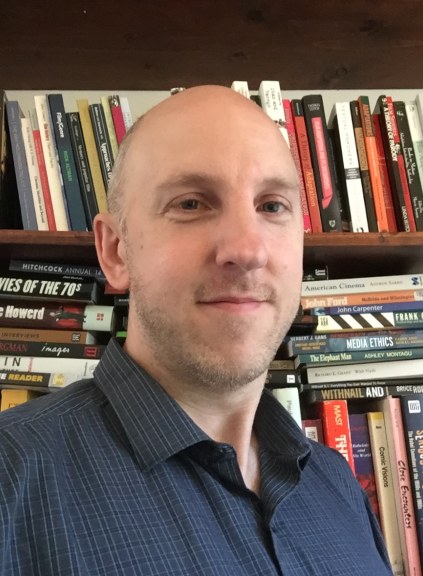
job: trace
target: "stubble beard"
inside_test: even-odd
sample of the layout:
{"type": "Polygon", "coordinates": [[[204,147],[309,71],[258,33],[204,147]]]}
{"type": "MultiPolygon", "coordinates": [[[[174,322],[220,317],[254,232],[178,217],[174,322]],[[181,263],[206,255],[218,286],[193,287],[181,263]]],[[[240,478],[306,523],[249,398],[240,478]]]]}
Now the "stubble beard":
{"type": "Polygon", "coordinates": [[[167,308],[166,303],[170,301],[164,289],[158,304],[153,304],[154,300],[149,293],[148,287],[138,278],[131,278],[130,304],[134,309],[136,322],[156,361],[170,374],[189,385],[215,392],[230,392],[238,390],[264,375],[291,323],[298,307],[298,302],[284,302],[284,313],[279,312],[277,320],[262,333],[255,344],[250,357],[242,362],[228,355],[227,350],[222,350],[222,342],[238,342],[243,346],[242,336],[249,330],[248,324],[228,315],[223,318],[220,327],[212,327],[216,335],[219,329],[223,337],[217,347],[200,329],[196,330],[195,326],[182,323],[166,312],[167,308]]]}

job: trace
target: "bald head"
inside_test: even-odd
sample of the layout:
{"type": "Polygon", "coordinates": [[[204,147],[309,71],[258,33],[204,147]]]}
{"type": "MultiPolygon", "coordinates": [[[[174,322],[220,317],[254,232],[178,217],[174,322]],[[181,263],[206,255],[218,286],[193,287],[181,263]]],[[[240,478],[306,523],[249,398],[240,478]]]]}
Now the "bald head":
{"type": "MultiPolygon", "coordinates": [[[[143,174],[142,167],[151,168],[150,157],[162,146],[171,145],[176,153],[179,149],[179,143],[192,137],[192,144],[200,139],[208,138],[211,142],[214,133],[218,131],[223,139],[228,130],[236,131],[240,141],[246,138],[254,138],[254,127],[259,125],[268,132],[270,137],[281,150],[282,155],[288,163],[293,163],[287,147],[275,123],[255,103],[231,89],[221,86],[199,86],[182,91],[155,106],[137,120],[127,134],[120,147],[109,186],[108,197],[109,210],[121,220],[124,216],[127,197],[126,190],[130,179],[137,173],[139,186],[143,187],[143,179],[148,174],[143,174]],[[242,119],[241,123],[236,120],[242,119]]],[[[223,146],[224,142],[215,140],[209,145],[223,146]]]]}

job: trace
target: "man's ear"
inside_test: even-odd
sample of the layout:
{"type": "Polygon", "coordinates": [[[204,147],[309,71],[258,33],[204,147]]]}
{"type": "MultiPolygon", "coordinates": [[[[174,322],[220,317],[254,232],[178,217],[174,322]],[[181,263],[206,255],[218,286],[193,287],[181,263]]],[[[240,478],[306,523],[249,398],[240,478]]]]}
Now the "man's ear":
{"type": "Polygon", "coordinates": [[[115,218],[111,213],[101,213],[96,215],[93,224],[95,243],[99,263],[108,281],[113,288],[123,292],[129,290],[129,277],[127,265],[125,245],[115,218]]]}

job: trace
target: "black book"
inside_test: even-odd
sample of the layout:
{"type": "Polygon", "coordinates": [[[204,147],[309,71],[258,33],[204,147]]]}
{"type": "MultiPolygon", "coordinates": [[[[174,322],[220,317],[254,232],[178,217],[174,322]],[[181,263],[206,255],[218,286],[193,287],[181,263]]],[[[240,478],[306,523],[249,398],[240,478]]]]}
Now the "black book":
{"type": "Polygon", "coordinates": [[[110,141],[108,134],[106,121],[103,108],[101,104],[92,104],[88,106],[93,129],[102,174],[105,187],[107,189],[111,177],[113,164],[113,156],[110,141]]]}

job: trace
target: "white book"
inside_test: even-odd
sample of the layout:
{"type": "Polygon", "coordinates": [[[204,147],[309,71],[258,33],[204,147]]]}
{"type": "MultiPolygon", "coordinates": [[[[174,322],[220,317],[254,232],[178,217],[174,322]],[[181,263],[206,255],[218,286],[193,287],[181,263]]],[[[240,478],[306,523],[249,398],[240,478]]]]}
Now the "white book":
{"type": "Polygon", "coordinates": [[[372,362],[319,366],[309,366],[304,369],[303,373],[308,384],[319,384],[335,382],[338,383],[350,381],[385,380],[407,377],[420,377],[423,372],[423,359],[407,359],[403,360],[392,360],[384,362],[372,362]]]}
{"type": "Polygon", "coordinates": [[[325,295],[326,296],[332,295],[349,294],[372,292],[385,292],[403,290],[411,290],[423,288],[423,274],[402,274],[400,275],[394,275],[367,277],[312,281],[303,281],[302,284],[301,296],[325,295]]]}
{"type": "Polygon", "coordinates": [[[50,115],[48,100],[46,95],[35,95],[34,98],[36,111],[40,132],[42,146],[50,190],[51,198],[57,231],[69,231],[70,229],[68,221],[67,210],[63,190],[62,178],[59,166],[50,115]]]}
{"type": "Polygon", "coordinates": [[[423,182],[423,132],[417,107],[416,102],[406,102],[406,112],[412,140],[415,154],[415,158],[418,170],[420,181],[423,182]]]}
{"type": "Polygon", "coordinates": [[[348,200],[350,211],[352,232],[368,232],[369,230],[360,170],[350,106],[350,102],[337,102],[335,106],[338,127],[340,140],[348,200]]]}
{"type": "Polygon", "coordinates": [[[128,98],[125,96],[120,96],[120,101],[122,112],[124,123],[127,132],[130,129],[133,123],[133,120],[131,111],[128,98]]]}
{"type": "Polygon", "coordinates": [[[290,146],[287,128],[286,127],[286,121],[279,81],[261,81],[259,88],[259,93],[261,106],[266,113],[277,125],[288,146],[290,146]]]}
{"type": "Polygon", "coordinates": [[[405,576],[400,539],[400,534],[396,508],[391,464],[388,446],[384,416],[383,412],[376,411],[367,413],[371,449],[372,453],[376,485],[379,503],[379,510],[383,535],[394,575],[399,576],[405,576]]]}
{"type": "Polygon", "coordinates": [[[22,372],[67,373],[78,374],[84,377],[91,377],[95,368],[99,362],[99,359],[73,358],[64,358],[17,356],[4,356],[0,355],[0,370],[12,370],[22,372]]]}
{"type": "Polygon", "coordinates": [[[231,85],[231,88],[235,91],[239,93],[249,99],[250,99],[250,93],[248,83],[247,81],[233,81],[231,85]]]}
{"type": "Polygon", "coordinates": [[[22,132],[26,158],[34,203],[35,212],[38,230],[49,230],[48,225],[44,198],[42,190],[40,174],[36,154],[31,122],[29,118],[21,118],[22,132]]]}
{"type": "Polygon", "coordinates": [[[299,396],[299,392],[298,388],[294,387],[287,388],[276,388],[272,390],[273,396],[277,399],[293,418],[300,428],[302,428],[302,422],[300,402],[299,396]]]}

